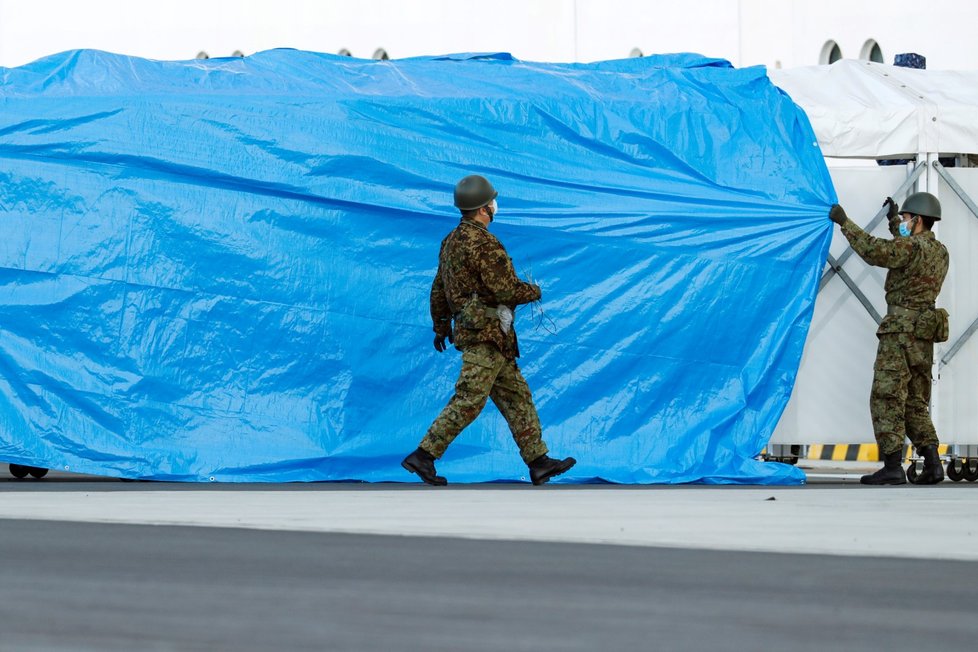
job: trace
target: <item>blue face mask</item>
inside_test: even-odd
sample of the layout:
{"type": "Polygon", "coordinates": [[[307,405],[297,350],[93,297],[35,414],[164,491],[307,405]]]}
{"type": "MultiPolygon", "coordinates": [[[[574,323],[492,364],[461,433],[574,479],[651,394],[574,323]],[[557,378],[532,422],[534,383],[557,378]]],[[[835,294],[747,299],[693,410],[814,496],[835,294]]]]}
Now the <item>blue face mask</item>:
{"type": "Polygon", "coordinates": [[[901,236],[905,237],[909,237],[912,233],[910,225],[906,222],[901,222],[899,225],[899,232],[901,236]]]}

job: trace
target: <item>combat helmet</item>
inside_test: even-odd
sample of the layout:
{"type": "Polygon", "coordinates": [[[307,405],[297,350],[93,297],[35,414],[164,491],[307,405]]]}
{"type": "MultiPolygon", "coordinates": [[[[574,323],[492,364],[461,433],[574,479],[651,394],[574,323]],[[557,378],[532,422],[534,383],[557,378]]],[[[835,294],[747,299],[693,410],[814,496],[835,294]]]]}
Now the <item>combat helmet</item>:
{"type": "Polygon", "coordinates": [[[900,208],[900,213],[907,213],[929,217],[938,222],[941,218],[941,206],[939,200],[932,194],[925,192],[917,192],[908,196],[900,208]]]}
{"type": "Polygon", "coordinates": [[[469,175],[460,180],[456,185],[454,191],[454,205],[462,211],[476,210],[487,205],[497,197],[498,193],[487,179],[479,175],[469,175]]]}

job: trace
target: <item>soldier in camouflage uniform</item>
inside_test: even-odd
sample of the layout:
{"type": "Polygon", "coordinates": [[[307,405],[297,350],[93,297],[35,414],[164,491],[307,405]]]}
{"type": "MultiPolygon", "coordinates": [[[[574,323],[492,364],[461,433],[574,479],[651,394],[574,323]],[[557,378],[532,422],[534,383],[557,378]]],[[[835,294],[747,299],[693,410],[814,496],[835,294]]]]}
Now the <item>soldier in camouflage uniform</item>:
{"type": "Polygon", "coordinates": [[[888,268],[885,283],[887,314],[877,330],[878,346],[870,403],[874,434],[885,466],[875,473],[861,477],[863,485],[905,485],[907,478],[901,466],[904,437],[908,437],[924,460],[923,470],[916,480],[916,484],[936,484],[945,478],[938,452],[939,440],[929,412],[934,342],[947,340],[947,312],[934,306],[948,270],[949,256],[946,247],[936,239],[932,229],[934,222],[942,218],[938,199],[927,192],[909,195],[900,210],[890,197],[883,204],[888,207],[889,226],[894,239],[884,239],[871,236],[850,220],[838,203],[831,208],[829,218],[838,224],[855,252],[871,265],[888,268]]]}
{"type": "Polygon", "coordinates": [[[430,310],[433,323],[435,350],[446,351],[446,339],[462,352],[462,366],[453,397],[431,426],[417,449],[402,461],[402,466],[429,484],[446,485],[448,480],[436,474],[433,460],[441,457],[454,438],[476,418],[490,397],[506,420],[523,459],[528,466],[533,484],[539,485],[570,469],[577,462],[572,458],[557,460],[547,456],[548,449],[541,437],[541,425],[528,387],[516,363],[519,352],[516,335],[512,326],[513,312],[516,306],[541,299],[541,290],[537,285],[524,282],[517,277],[510,259],[500,241],[487,230],[497,210],[497,193],[488,180],[476,174],[462,179],[455,188],[454,204],[463,213],[460,223],[441,243],[439,265],[430,291],[430,310]]]}

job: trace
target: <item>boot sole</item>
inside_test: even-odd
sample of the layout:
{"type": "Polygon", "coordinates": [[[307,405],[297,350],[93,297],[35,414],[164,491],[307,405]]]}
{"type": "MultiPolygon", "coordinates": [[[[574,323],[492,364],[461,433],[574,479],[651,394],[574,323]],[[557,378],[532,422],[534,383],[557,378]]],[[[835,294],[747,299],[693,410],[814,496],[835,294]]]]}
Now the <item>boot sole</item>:
{"type": "Polygon", "coordinates": [[[869,486],[898,486],[908,484],[907,480],[896,480],[877,482],[867,481],[861,478],[860,481],[861,484],[869,486]]]}
{"type": "Polygon", "coordinates": [[[407,463],[402,461],[401,465],[403,468],[411,473],[416,474],[424,482],[429,485],[436,486],[445,486],[448,484],[446,479],[436,475],[435,478],[430,481],[424,477],[418,469],[407,463]]]}
{"type": "Polygon", "coordinates": [[[532,482],[533,485],[538,486],[547,482],[551,479],[564,473],[572,468],[576,463],[576,459],[569,457],[567,463],[560,466],[550,473],[532,482]]]}

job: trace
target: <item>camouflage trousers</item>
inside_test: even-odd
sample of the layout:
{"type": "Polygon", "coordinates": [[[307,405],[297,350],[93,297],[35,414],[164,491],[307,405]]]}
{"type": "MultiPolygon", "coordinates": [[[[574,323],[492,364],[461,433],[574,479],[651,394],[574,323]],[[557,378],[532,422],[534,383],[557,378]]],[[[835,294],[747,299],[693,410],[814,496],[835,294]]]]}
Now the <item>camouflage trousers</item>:
{"type": "Polygon", "coordinates": [[[905,435],[918,450],[922,447],[940,443],[929,412],[932,373],[933,343],[916,339],[909,333],[890,333],[879,335],[878,351],[874,367],[874,378],[871,392],[870,407],[875,436],[881,455],[902,451],[905,435]]]}
{"type": "Polygon", "coordinates": [[[422,448],[437,458],[441,457],[450,444],[481,412],[490,397],[507,422],[522,458],[527,463],[547,453],[548,449],[541,437],[541,425],[529,388],[515,361],[505,358],[494,345],[482,343],[467,347],[462,353],[462,366],[455,388],[455,394],[431,426],[420,444],[422,448]]]}

